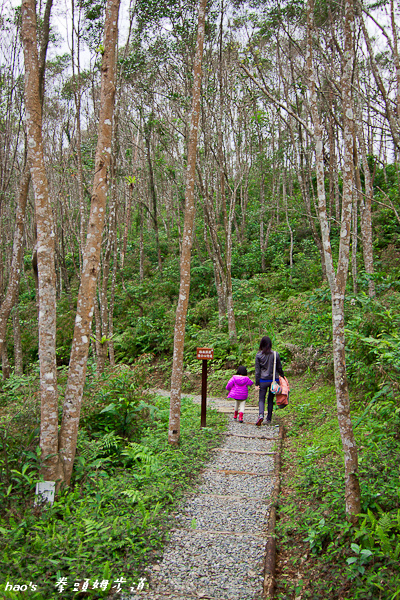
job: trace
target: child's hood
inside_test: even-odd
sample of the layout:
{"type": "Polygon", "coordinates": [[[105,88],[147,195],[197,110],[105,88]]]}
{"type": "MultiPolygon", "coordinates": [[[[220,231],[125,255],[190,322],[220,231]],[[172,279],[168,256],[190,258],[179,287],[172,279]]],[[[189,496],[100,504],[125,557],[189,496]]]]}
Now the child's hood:
{"type": "Polygon", "coordinates": [[[233,378],[236,385],[250,385],[251,383],[251,381],[248,376],[240,375],[234,375],[234,377],[233,378]]]}

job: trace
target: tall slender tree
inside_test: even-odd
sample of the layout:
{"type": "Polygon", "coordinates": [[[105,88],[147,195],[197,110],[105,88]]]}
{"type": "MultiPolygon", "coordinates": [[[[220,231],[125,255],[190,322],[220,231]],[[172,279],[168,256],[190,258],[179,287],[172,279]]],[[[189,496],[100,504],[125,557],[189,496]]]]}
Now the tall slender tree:
{"type": "Polygon", "coordinates": [[[26,126],[28,161],[34,189],[35,201],[35,214],[37,238],[38,295],[39,307],[38,321],[39,331],[40,390],[41,400],[41,426],[40,443],[43,461],[43,474],[46,479],[55,480],[57,475],[58,455],[58,400],[56,358],[56,287],[54,245],[55,236],[52,209],[49,196],[49,189],[44,159],[42,129],[42,106],[41,102],[43,79],[40,75],[40,67],[37,40],[37,27],[36,6],[34,0],[23,0],[21,33],[24,51],[25,77],[25,98],[26,126]]]}
{"type": "MultiPolygon", "coordinates": [[[[4,338],[5,340],[7,324],[12,309],[16,302],[18,294],[20,281],[21,263],[24,247],[24,227],[25,223],[27,202],[31,178],[30,165],[28,160],[26,160],[20,180],[17,199],[16,213],[13,242],[13,249],[8,284],[5,295],[0,307],[0,355],[4,338]]],[[[48,45],[49,41],[51,8],[53,0],[47,0],[42,23],[42,29],[40,39],[40,50],[38,53],[38,68],[40,104],[43,105],[44,87],[45,65],[48,45]]]]}
{"type": "Polygon", "coordinates": [[[348,275],[354,170],[353,153],[354,131],[354,106],[352,92],[352,75],[354,59],[353,31],[354,27],[354,8],[352,0],[345,0],[345,7],[343,68],[341,82],[343,113],[344,160],[343,171],[343,187],[339,253],[336,273],[334,268],[326,202],[322,129],[318,106],[315,68],[313,62],[314,16],[314,0],[309,0],[307,4],[307,70],[310,87],[309,101],[314,127],[314,136],[318,198],[318,215],[321,229],[327,276],[331,292],[332,315],[333,352],[338,421],[344,454],[345,472],[345,493],[346,513],[351,520],[355,520],[360,511],[361,503],[358,473],[358,454],[351,419],[345,356],[345,337],[344,304],[346,283],[348,275]]]}
{"type": "Polygon", "coordinates": [[[197,43],[193,69],[192,108],[190,126],[186,175],[185,206],[184,226],[182,240],[180,266],[180,287],[176,315],[171,385],[169,430],[168,437],[169,443],[176,445],[179,441],[180,429],[181,387],[182,383],[184,342],[187,310],[189,301],[191,252],[193,241],[195,210],[195,200],[194,195],[198,133],[200,110],[200,104],[202,69],[201,70],[205,29],[205,17],[207,0],[199,0],[197,43]]]}
{"type": "Polygon", "coordinates": [[[82,398],[85,379],[96,288],[104,223],[106,211],[108,184],[108,171],[110,163],[115,87],[116,47],[118,32],[118,20],[120,0],[107,0],[104,30],[103,53],[101,72],[100,110],[98,130],[98,139],[95,160],[95,172],[91,200],[91,205],[85,249],[84,249],[81,281],[79,289],[74,331],[60,434],[59,447],[62,463],[61,479],[68,484],[71,478],[75,455],[82,398]]]}

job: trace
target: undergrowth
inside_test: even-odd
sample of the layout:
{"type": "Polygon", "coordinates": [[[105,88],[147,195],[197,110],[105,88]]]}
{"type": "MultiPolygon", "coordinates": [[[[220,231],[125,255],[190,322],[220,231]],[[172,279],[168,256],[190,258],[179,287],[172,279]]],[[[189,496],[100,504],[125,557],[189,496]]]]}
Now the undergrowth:
{"type": "Polygon", "coordinates": [[[359,451],[359,463],[362,504],[358,525],[354,526],[347,521],[345,516],[343,461],[336,411],[335,391],[333,387],[315,384],[315,378],[308,377],[297,383],[291,393],[291,406],[285,417],[288,428],[285,456],[284,479],[280,501],[278,532],[278,544],[279,558],[277,599],[282,600],[297,597],[319,600],[396,600],[400,595],[400,574],[398,568],[400,553],[400,467],[398,459],[400,448],[400,406],[389,386],[382,386],[367,404],[353,395],[352,414],[359,451]]]}
{"type": "Polygon", "coordinates": [[[206,428],[200,429],[200,409],[190,400],[182,398],[181,437],[179,447],[169,446],[167,439],[169,408],[169,398],[137,398],[127,383],[128,378],[124,375],[101,387],[98,409],[89,409],[83,421],[86,426],[80,432],[73,485],[61,493],[52,506],[46,509],[32,505],[33,485],[38,476],[32,463],[14,475],[13,485],[19,481],[18,493],[25,498],[23,502],[2,504],[0,527],[0,552],[2,567],[0,589],[2,598],[19,598],[21,593],[37,600],[82,597],[82,593],[73,590],[85,590],[86,597],[99,598],[105,596],[119,584],[126,592],[144,583],[148,563],[160,556],[164,543],[168,538],[171,515],[185,491],[195,483],[197,475],[224,427],[224,417],[212,410],[208,411],[206,428]],[[13,591],[5,591],[6,584],[16,586],[13,591]]]}

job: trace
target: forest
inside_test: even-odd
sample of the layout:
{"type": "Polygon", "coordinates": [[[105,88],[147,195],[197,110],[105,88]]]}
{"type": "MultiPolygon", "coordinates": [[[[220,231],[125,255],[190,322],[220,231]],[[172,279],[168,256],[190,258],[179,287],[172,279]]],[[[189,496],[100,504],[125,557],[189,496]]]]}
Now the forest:
{"type": "Polygon", "coordinates": [[[269,335],[292,385],[289,406],[273,417],[286,428],[276,531],[277,567],[275,599],[400,600],[400,156],[400,109],[399,4],[392,0],[195,0],[26,0],[0,3],[0,437],[0,598],[114,598],[109,581],[124,577],[133,587],[162,555],[180,500],[197,485],[199,474],[226,431],[227,417],[209,409],[206,428],[200,428],[200,411],[188,395],[200,393],[202,363],[195,357],[198,346],[214,349],[208,368],[208,394],[226,398],[225,385],[241,364],[254,376],[254,359],[262,336],[269,335]],[[38,482],[50,483],[55,499],[46,505],[35,497],[38,482]],[[102,588],[87,588],[88,579],[107,581],[102,588]]]}

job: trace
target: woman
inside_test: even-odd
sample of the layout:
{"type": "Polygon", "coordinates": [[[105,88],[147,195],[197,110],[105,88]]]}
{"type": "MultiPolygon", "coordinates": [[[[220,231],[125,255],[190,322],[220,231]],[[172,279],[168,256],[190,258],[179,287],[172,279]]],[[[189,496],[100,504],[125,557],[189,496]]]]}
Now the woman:
{"type": "MultiPolygon", "coordinates": [[[[273,379],[274,353],[272,350],[272,344],[271,340],[268,336],[264,336],[260,342],[259,350],[256,355],[255,362],[255,368],[256,384],[255,389],[259,391],[259,417],[256,423],[257,427],[262,425],[264,418],[265,397],[268,390],[267,424],[271,422],[273,407],[273,402],[274,396],[270,389],[273,379]]],[[[276,370],[275,379],[279,384],[279,375],[284,376],[279,354],[276,351],[276,370]]]]}

